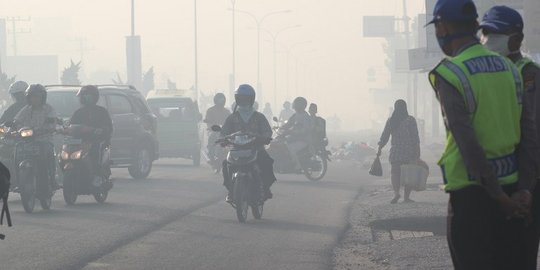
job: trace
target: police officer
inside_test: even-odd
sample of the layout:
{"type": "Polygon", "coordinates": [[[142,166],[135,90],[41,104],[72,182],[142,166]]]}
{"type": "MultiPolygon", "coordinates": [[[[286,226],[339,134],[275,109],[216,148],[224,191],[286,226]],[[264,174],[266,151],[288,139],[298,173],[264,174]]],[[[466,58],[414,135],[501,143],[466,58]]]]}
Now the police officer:
{"type": "Polygon", "coordinates": [[[17,81],[10,85],[9,92],[14,102],[2,115],[0,118],[0,124],[7,123],[5,122],[13,121],[18,112],[25,106],[27,105],[25,94],[25,92],[29,85],[23,81],[17,81]]]}
{"type": "Polygon", "coordinates": [[[447,232],[450,250],[455,269],[514,269],[517,256],[515,246],[517,232],[524,221],[516,218],[527,216],[527,209],[511,199],[510,195],[517,191],[518,173],[516,151],[521,138],[522,92],[522,83],[520,73],[510,60],[488,50],[480,44],[475,35],[478,27],[476,7],[472,0],[438,0],[433,13],[434,17],[430,24],[434,24],[439,45],[447,57],[431,72],[429,78],[440,102],[444,116],[448,134],[446,148],[439,163],[442,169],[445,189],[450,195],[447,232]]]}
{"type": "MultiPolygon", "coordinates": [[[[524,80],[524,89],[523,110],[531,109],[533,116],[536,112],[536,127],[540,126],[539,110],[533,108],[540,105],[538,98],[540,98],[540,66],[529,58],[523,56],[520,50],[524,37],[523,31],[524,27],[523,19],[519,12],[506,6],[495,6],[485,14],[480,25],[482,32],[482,42],[487,48],[511,59],[517,66],[524,80]]],[[[520,180],[517,192],[512,197],[523,205],[531,209],[532,218],[530,225],[526,226],[520,241],[522,250],[520,263],[524,263],[524,267],[515,269],[537,269],[537,260],[540,237],[540,186],[536,182],[535,175],[538,162],[538,152],[534,152],[534,141],[531,146],[530,140],[538,141],[538,137],[528,138],[523,136],[531,133],[524,131],[520,145],[520,166],[524,166],[526,170],[524,175],[520,172],[520,180]]],[[[522,118],[522,122],[526,120],[534,121],[535,119],[526,119],[522,118]]],[[[529,115],[524,112],[524,116],[529,115]]]]}

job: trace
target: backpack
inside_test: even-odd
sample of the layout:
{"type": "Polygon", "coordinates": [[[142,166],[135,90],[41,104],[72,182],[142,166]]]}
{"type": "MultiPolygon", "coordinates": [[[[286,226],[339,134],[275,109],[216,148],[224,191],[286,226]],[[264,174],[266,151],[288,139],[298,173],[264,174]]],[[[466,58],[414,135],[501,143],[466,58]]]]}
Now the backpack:
{"type": "MultiPolygon", "coordinates": [[[[5,165],[0,162],[0,199],[2,200],[3,204],[2,209],[0,215],[0,225],[4,224],[3,223],[4,215],[6,218],[6,220],[9,227],[13,226],[12,225],[11,218],[8,206],[8,200],[10,185],[10,173],[8,169],[5,165]]],[[[0,234],[0,239],[4,240],[5,236],[6,235],[0,234]]]]}

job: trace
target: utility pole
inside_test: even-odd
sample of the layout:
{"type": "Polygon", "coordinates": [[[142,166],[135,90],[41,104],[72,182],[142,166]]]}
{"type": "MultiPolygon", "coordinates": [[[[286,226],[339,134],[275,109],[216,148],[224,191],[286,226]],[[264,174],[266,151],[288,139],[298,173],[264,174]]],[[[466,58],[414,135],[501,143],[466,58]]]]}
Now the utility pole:
{"type": "Polygon", "coordinates": [[[199,98],[198,72],[198,25],[197,0],[194,0],[194,37],[195,47],[194,51],[195,57],[194,55],[195,60],[194,67],[194,82],[195,98],[197,102],[199,98]]]}
{"type": "Polygon", "coordinates": [[[301,27],[300,25],[294,25],[296,26],[285,27],[280,30],[273,33],[271,31],[264,29],[263,30],[268,33],[271,37],[273,41],[273,51],[274,55],[273,59],[274,69],[274,91],[273,96],[274,94],[273,100],[274,98],[274,103],[277,107],[277,54],[278,54],[277,47],[277,40],[280,34],[288,30],[296,28],[301,27]]]}
{"type": "Polygon", "coordinates": [[[236,85],[236,17],[235,19],[236,11],[236,0],[231,0],[232,8],[232,72],[231,83],[231,87],[230,94],[231,92],[231,97],[234,97],[234,93],[236,85]]]}
{"type": "Polygon", "coordinates": [[[141,44],[141,37],[136,35],[135,28],[135,0],[131,0],[131,36],[126,37],[126,50],[127,70],[128,84],[135,86],[138,90],[142,85],[142,67],[141,44]]]}
{"type": "Polygon", "coordinates": [[[20,22],[27,22],[31,21],[31,17],[26,18],[16,17],[8,17],[6,21],[11,22],[12,26],[13,49],[13,55],[16,56],[18,52],[17,47],[17,36],[18,34],[22,34],[31,33],[31,30],[27,29],[17,29],[17,24],[20,22]]]}

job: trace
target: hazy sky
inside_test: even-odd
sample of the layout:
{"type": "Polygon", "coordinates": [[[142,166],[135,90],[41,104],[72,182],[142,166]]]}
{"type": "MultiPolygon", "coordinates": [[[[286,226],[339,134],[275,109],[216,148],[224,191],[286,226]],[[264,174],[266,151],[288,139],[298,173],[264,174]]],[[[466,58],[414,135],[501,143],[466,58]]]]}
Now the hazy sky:
{"type": "MultiPolygon", "coordinates": [[[[365,127],[373,108],[369,103],[368,87],[384,87],[385,81],[372,85],[366,82],[366,72],[371,66],[383,71],[382,39],[362,39],[362,17],[366,15],[402,15],[402,0],[289,0],[257,1],[237,0],[237,9],[249,11],[259,16],[269,12],[290,9],[291,13],[272,16],[265,21],[264,27],[273,32],[289,26],[301,24],[300,28],[285,31],[278,37],[278,71],[277,76],[278,102],[282,103],[287,94],[286,49],[297,42],[310,42],[294,48],[289,57],[289,99],[297,95],[304,95],[311,101],[319,103],[320,112],[327,117],[337,113],[349,127],[356,128],[365,127]]],[[[1,0],[0,17],[12,16],[31,17],[31,23],[21,23],[19,28],[31,28],[33,33],[18,35],[19,54],[60,54],[60,67],[67,66],[70,58],[76,61],[80,60],[80,38],[85,38],[84,66],[86,77],[100,77],[95,73],[120,72],[125,79],[125,36],[130,34],[130,0],[26,0],[12,1],[1,0]]],[[[180,88],[189,88],[193,83],[193,0],[137,0],[136,33],[142,37],[143,68],[155,67],[157,87],[165,87],[166,77],[176,82],[180,88]]],[[[219,89],[228,90],[232,57],[230,0],[199,0],[199,55],[200,89],[209,95],[219,89]]],[[[237,14],[237,83],[250,83],[256,86],[256,33],[253,19],[243,14],[237,14]]],[[[269,34],[263,34],[262,51],[262,70],[263,96],[273,102],[274,95],[273,62],[273,49],[269,34]]],[[[423,7],[423,0],[410,0],[409,14],[414,17],[423,7]]],[[[8,36],[8,55],[12,53],[11,40],[8,36]]]]}

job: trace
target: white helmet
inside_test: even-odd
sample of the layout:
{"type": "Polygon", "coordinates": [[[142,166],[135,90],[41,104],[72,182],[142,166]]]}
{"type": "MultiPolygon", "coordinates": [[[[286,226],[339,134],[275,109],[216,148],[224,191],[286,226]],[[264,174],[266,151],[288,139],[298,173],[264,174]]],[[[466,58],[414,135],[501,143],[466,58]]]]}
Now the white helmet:
{"type": "Polygon", "coordinates": [[[11,94],[24,93],[27,89],[29,87],[28,83],[27,83],[23,81],[17,81],[10,85],[9,92],[11,94]]]}

